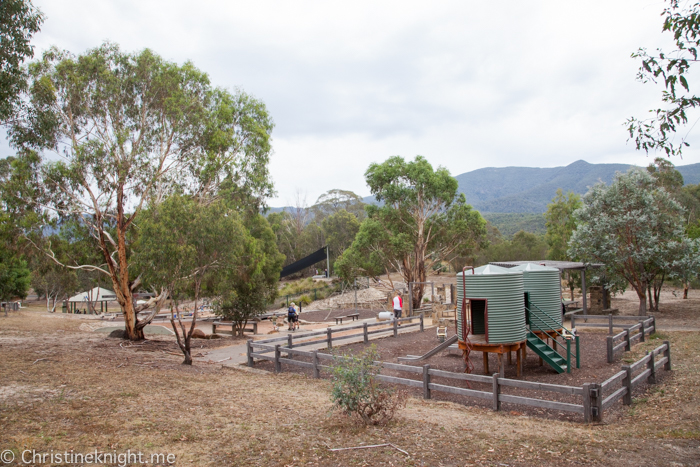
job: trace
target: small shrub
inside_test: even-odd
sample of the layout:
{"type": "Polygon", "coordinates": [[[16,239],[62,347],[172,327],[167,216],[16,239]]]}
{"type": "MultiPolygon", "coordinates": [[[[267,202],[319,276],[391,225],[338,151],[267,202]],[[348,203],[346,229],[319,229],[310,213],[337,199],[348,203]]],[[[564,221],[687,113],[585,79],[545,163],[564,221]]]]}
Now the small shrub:
{"type": "Polygon", "coordinates": [[[309,295],[303,295],[298,298],[298,302],[305,306],[309,304],[313,301],[309,295]]]}
{"type": "Polygon", "coordinates": [[[358,419],[367,425],[383,425],[390,421],[398,410],[406,405],[407,392],[402,390],[394,390],[380,386],[376,376],[381,372],[381,365],[374,363],[378,357],[377,346],[373,345],[358,355],[342,356],[335,355],[333,364],[331,400],[337,410],[352,418],[358,419]]]}

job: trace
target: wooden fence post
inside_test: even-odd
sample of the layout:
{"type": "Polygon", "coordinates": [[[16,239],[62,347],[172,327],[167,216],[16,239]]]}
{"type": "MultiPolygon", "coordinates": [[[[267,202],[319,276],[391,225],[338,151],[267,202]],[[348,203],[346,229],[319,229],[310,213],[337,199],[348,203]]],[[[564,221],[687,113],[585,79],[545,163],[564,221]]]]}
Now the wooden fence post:
{"type": "Polygon", "coordinates": [[[250,340],[247,340],[247,366],[249,367],[253,367],[254,365],[254,360],[252,356],[253,351],[252,344],[252,339],[248,339],[250,340]]]}
{"type": "Polygon", "coordinates": [[[641,334],[640,338],[640,342],[645,342],[645,326],[644,321],[643,319],[640,323],[640,334],[641,334]]]}
{"type": "Polygon", "coordinates": [[[288,344],[288,348],[290,348],[290,350],[293,346],[293,338],[292,334],[288,334],[287,342],[288,344]]]}
{"type": "Polygon", "coordinates": [[[274,360],[275,370],[276,374],[281,372],[280,351],[280,345],[278,344],[276,345],[275,346],[275,353],[274,360]]]}
{"type": "Polygon", "coordinates": [[[647,352],[650,358],[647,364],[647,367],[650,371],[647,381],[648,384],[656,384],[655,361],[655,356],[654,351],[650,351],[652,352],[647,352]]]}
{"type": "Polygon", "coordinates": [[[590,393],[590,389],[591,383],[583,383],[583,396],[584,418],[584,422],[589,424],[592,420],[592,410],[590,393]]]}
{"type": "Polygon", "coordinates": [[[424,312],[421,312],[420,317],[420,331],[424,331],[424,312]]]}
{"type": "Polygon", "coordinates": [[[664,355],[667,359],[667,360],[664,366],[664,370],[669,371],[673,370],[672,369],[671,363],[670,342],[668,341],[664,341],[666,348],[664,351],[664,355]]]}
{"type": "Polygon", "coordinates": [[[398,320],[396,319],[394,319],[393,324],[393,337],[397,337],[398,331],[398,320]]]}
{"type": "Polygon", "coordinates": [[[632,405],[632,371],[630,365],[623,365],[622,370],[626,372],[626,374],[622,381],[622,385],[627,388],[627,393],[623,397],[623,405],[632,405]]]}
{"type": "Polygon", "coordinates": [[[500,399],[500,392],[499,377],[499,373],[493,373],[493,411],[499,411],[501,406],[500,399]]]}
{"type": "Polygon", "coordinates": [[[424,399],[431,399],[431,391],[429,386],[430,384],[430,373],[429,375],[430,365],[426,363],[423,367],[423,395],[424,399]]]}
{"type": "Polygon", "coordinates": [[[613,335],[613,315],[611,314],[609,314],[609,335],[613,335]]]}
{"type": "Polygon", "coordinates": [[[592,421],[597,422],[602,422],[603,417],[603,413],[602,406],[603,398],[602,389],[598,383],[592,383],[591,386],[591,399],[592,417],[592,421]]]}
{"type": "Polygon", "coordinates": [[[369,339],[368,336],[368,325],[366,321],[363,326],[363,335],[364,343],[367,344],[369,339]]]}
{"type": "Polygon", "coordinates": [[[631,347],[630,332],[628,327],[625,331],[625,338],[626,342],[625,351],[630,351],[631,349],[631,347]]]}
{"type": "Polygon", "coordinates": [[[609,363],[613,363],[614,359],[613,350],[613,336],[607,336],[606,341],[607,339],[607,362],[609,363]]]}
{"type": "Polygon", "coordinates": [[[327,330],[327,336],[326,338],[327,342],[327,346],[330,351],[332,348],[332,331],[331,327],[328,327],[327,330]]]}
{"type": "Polygon", "coordinates": [[[319,379],[320,377],[319,362],[318,355],[318,351],[314,349],[313,354],[313,376],[315,379],[319,379]]]}

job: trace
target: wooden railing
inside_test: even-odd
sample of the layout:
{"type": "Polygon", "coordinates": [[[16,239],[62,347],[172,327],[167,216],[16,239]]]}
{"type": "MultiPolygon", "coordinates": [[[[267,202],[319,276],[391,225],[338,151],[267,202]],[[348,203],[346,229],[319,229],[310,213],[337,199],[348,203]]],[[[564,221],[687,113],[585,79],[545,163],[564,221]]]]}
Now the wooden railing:
{"type": "Polygon", "coordinates": [[[607,363],[613,363],[617,352],[621,350],[630,351],[632,345],[638,341],[643,343],[646,339],[646,336],[654,333],[656,329],[655,326],[655,319],[652,317],[648,319],[631,326],[614,336],[607,336],[607,363]]]}
{"type": "MultiPolygon", "coordinates": [[[[376,362],[382,369],[419,375],[421,379],[383,375],[377,375],[378,380],[386,383],[423,388],[423,399],[431,399],[433,391],[443,392],[492,401],[493,410],[500,411],[502,402],[573,413],[582,414],[585,422],[602,422],[604,411],[622,397],[625,404],[631,404],[631,395],[634,388],[646,381],[651,384],[656,383],[656,371],[661,365],[667,372],[671,370],[670,344],[666,340],[663,345],[655,349],[634,364],[622,366],[622,370],[601,384],[587,383],[580,387],[549,384],[501,378],[497,372],[492,376],[488,376],[458,373],[435,369],[427,364],[422,367],[384,362],[376,362]],[[582,397],[580,404],[505,394],[500,390],[504,387],[509,387],[542,392],[552,392],[582,397]],[[487,384],[491,384],[491,391],[477,390],[433,382],[432,378],[438,378],[487,384]],[[655,358],[662,353],[662,359],[655,358]],[[646,369],[635,375],[642,368],[646,369]]],[[[249,340],[247,344],[248,366],[254,366],[255,359],[267,360],[274,363],[275,372],[282,372],[282,364],[311,369],[315,378],[321,378],[321,370],[329,373],[332,369],[332,364],[320,363],[337,361],[345,357],[317,351],[304,351],[292,348],[310,344],[311,342],[292,344],[286,347],[276,343],[249,340]],[[310,361],[294,360],[293,356],[304,357],[310,361]]],[[[324,342],[316,339],[315,343],[324,342]]]]}

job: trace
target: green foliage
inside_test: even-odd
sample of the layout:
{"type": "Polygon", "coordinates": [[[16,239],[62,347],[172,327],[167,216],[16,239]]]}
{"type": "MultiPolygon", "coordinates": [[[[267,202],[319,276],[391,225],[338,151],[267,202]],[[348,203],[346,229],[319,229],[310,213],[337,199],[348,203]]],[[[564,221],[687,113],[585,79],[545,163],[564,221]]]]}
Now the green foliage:
{"type": "Polygon", "coordinates": [[[501,241],[492,243],[488,247],[482,254],[481,259],[477,264],[484,264],[489,262],[504,261],[528,261],[526,260],[538,261],[544,259],[547,251],[547,245],[542,235],[537,235],[523,231],[515,233],[512,240],[501,241]]]}
{"type": "Polygon", "coordinates": [[[257,214],[244,222],[250,237],[246,239],[241,238],[237,240],[244,244],[243,261],[236,262],[233,266],[224,269],[220,282],[217,286],[221,298],[215,302],[215,312],[232,321],[239,335],[243,336],[243,331],[248,321],[266,310],[267,304],[272,302],[277,297],[279,276],[284,256],[278,251],[275,236],[267,221],[263,216],[257,214]]]}
{"type": "Polygon", "coordinates": [[[31,273],[27,266],[27,262],[15,256],[11,252],[5,251],[0,251],[0,301],[9,301],[14,298],[19,297],[23,299],[26,298],[31,279],[31,273]]]}
{"type": "Polygon", "coordinates": [[[682,208],[664,189],[657,186],[656,181],[648,172],[638,169],[632,169],[625,174],[618,174],[610,187],[600,183],[591,188],[584,198],[584,206],[575,212],[578,226],[572,237],[568,254],[583,261],[604,263],[607,277],[619,277],[630,283],[637,293],[640,301],[639,314],[647,313],[646,291],[650,287],[656,287],[670,269],[673,262],[677,258],[683,236],[683,225],[682,208]]]}
{"type": "Polygon", "coordinates": [[[164,60],[150,50],[132,54],[122,52],[117,45],[106,43],[79,56],[53,48],[29,66],[29,86],[25,96],[26,108],[9,129],[12,144],[25,154],[39,150],[43,161],[33,186],[36,191],[30,199],[43,215],[78,218],[88,230],[93,249],[99,253],[100,260],[82,265],[84,269],[103,273],[111,282],[125,318],[127,334],[130,339],[141,339],[146,322],[137,320],[133,292],[138,282],[129,270],[134,238],[133,230],[143,209],[154,206],[172,193],[181,193],[204,201],[215,196],[237,204],[237,210],[257,212],[272,189],[268,168],[272,123],[262,103],[239,91],[233,93],[212,87],[207,75],[188,62],[181,66],[164,60]],[[45,156],[50,152],[61,152],[61,160],[45,156]]]}
{"type": "Polygon", "coordinates": [[[352,191],[336,189],[333,189],[321,195],[310,209],[316,222],[320,223],[326,218],[342,211],[345,211],[353,215],[359,221],[363,219],[365,215],[364,208],[365,205],[360,197],[352,191]]]}
{"type": "Polygon", "coordinates": [[[547,232],[545,238],[549,248],[547,255],[547,259],[563,261],[572,259],[567,256],[568,244],[573,232],[576,228],[576,220],[573,213],[582,206],[581,197],[570,191],[564,196],[562,189],[558,189],[555,197],[549,205],[545,214],[547,232]]]}
{"type": "MultiPolygon", "coordinates": [[[[336,270],[344,279],[349,280],[359,275],[375,276],[388,271],[400,271],[406,282],[426,282],[426,272],[433,262],[448,261],[471,254],[477,247],[483,245],[486,233],[486,221],[467,204],[463,195],[457,195],[457,182],[444,167],[434,170],[425,158],[418,156],[411,163],[398,156],[394,156],[381,164],[372,164],[364,175],[375,199],[384,203],[382,207],[371,205],[365,207],[368,217],[363,221],[351,247],[335,262],[336,270]]],[[[423,285],[414,288],[413,305],[419,308],[424,292],[423,285]]]]}
{"type": "Polygon", "coordinates": [[[505,239],[511,239],[520,230],[538,235],[542,235],[546,233],[545,219],[542,214],[528,213],[495,213],[482,213],[483,217],[495,227],[505,239]]]}
{"type": "Polygon", "coordinates": [[[2,37],[2,53],[0,53],[0,123],[5,123],[13,114],[19,110],[21,93],[27,88],[26,76],[22,67],[24,60],[33,57],[33,47],[30,43],[32,36],[39,31],[44,18],[41,12],[33,6],[30,0],[3,0],[0,6],[0,37],[2,37]]]}
{"type": "Polygon", "coordinates": [[[687,111],[700,106],[700,98],[692,93],[689,85],[691,64],[697,61],[697,50],[700,43],[700,3],[682,3],[677,0],[669,0],[669,6],[663,10],[664,19],[663,31],[672,33],[676,48],[669,53],[658,49],[656,54],[650,55],[645,48],[641,48],[631,56],[641,59],[642,63],[637,76],[638,80],[646,83],[650,81],[656,83],[661,82],[663,87],[661,100],[667,107],[653,110],[655,117],[645,120],[639,120],[633,117],[627,121],[630,138],[635,140],[637,149],[649,150],[663,150],[667,156],[681,155],[683,148],[688,146],[685,136],[678,142],[674,141],[675,135],[679,128],[688,123],[687,111]]]}
{"type": "Polygon", "coordinates": [[[327,244],[330,249],[331,256],[335,259],[341,255],[352,243],[360,227],[360,222],[357,216],[343,209],[342,209],[324,218],[321,225],[327,244]]]}
{"type": "Polygon", "coordinates": [[[390,421],[398,410],[405,406],[407,395],[405,391],[397,391],[381,387],[378,382],[376,376],[380,374],[381,365],[375,362],[378,358],[378,353],[375,345],[373,345],[358,355],[335,355],[332,372],[332,384],[331,399],[336,409],[350,417],[354,417],[368,425],[383,425],[390,421]]]}
{"type": "Polygon", "coordinates": [[[288,282],[283,285],[283,286],[279,291],[279,296],[294,295],[310,290],[315,287],[315,281],[310,277],[302,279],[288,282]]]}
{"type": "Polygon", "coordinates": [[[309,295],[303,294],[305,295],[301,295],[296,301],[304,306],[308,305],[313,301],[311,297],[309,295]]]}

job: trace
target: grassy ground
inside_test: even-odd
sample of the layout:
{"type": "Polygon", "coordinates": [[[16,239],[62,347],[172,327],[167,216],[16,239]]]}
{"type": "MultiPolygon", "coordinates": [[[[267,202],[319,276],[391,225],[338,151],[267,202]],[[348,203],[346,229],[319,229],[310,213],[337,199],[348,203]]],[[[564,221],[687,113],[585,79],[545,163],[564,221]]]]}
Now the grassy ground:
{"type": "MultiPolygon", "coordinates": [[[[158,335],[156,343],[134,344],[79,329],[81,321],[15,313],[9,318],[0,317],[0,378],[0,450],[11,449],[17,453],[29,448],[39,452],[135,451],[176,454],[178,465],[214,466],[227,465],[569,465],[700,465],[700,334],[679,331],[661,336],[672,341],[674,374],[603,424],[589,425],[540,419],[447,403],[412,399],[396,421],[386,427],[361,427],[330,411],[329,383],[288,374],[275,375],[227,369],[218,365],[196,362],[192,368],[180,365],[182,358],[171,354],[172,338],[158,335]],[[388,447],[331,452],[329,448],[348,447],[392,443],[410,454],[388,447]]],[[[627,358],[638,357],[648,347],[658,345],[658,341],[637,345],[627,358]]]]}

